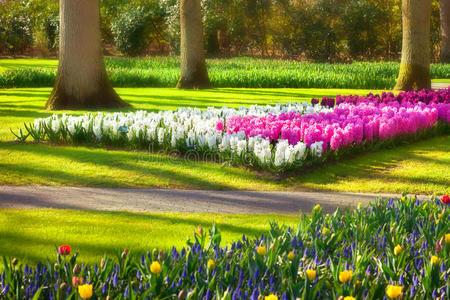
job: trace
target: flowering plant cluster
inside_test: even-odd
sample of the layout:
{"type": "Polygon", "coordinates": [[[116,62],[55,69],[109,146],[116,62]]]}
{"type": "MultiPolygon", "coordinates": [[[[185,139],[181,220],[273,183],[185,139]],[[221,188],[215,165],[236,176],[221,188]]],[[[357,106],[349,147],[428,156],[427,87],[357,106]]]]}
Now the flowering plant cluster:
{"type": "Polygon", "coordinates": [[[390,93],[385,93],[380,96],[370,94],[366,97],[338,96],[335,105],[333,99],[325,99],[322,104],[293,103],[284,105],[243,107],[237,110],[229,108],[209,108],[203,111],[189,108],[172,111],[149,112],[141,111],[127,113],[87,114],[81,116],[55,115],[45,119],[36,119],[33,124],[25,125],[26,133],[21,130],[16,135],[19,141],[24,141],[30,136],[36,141],[49,140],[53,142],[84,143],[118,146],[173,152],[177,154],[184,153],[191,158],[222,160],[276,171],[280,171],[307,166],[337,157],[349,151],[358,151],[392,144],[397,139],[410,139],[432,131],[439,119],[445,127],[450,121],[450,89],[442,91],[427,91],[402,93],[396,96],[390,93]]]}
{"type": "Polygon", "coordinates": [[[114,259],[105,257],[96,265],[77,264],[77,253],[70,255],[70,248],[64,246],[58,250],[56,262],[38,263],[36,267],[24,266],[16,259],[9,261],[5,258],[0,278],[0,298],[5,299],[75,299],[79,297],[85,299],[209,299],[229,300],[234,299],[349,299],[446,299],[450,293],[450,214],[448,196],[442,198],[432,197],[427,201],[420,202],[414,197],[404,196],[400,199],[379,199],[365,207],[342,210],[338,208],[332,215],[324,214],[319,204],[313,208],[311,216],[300,215],[298,228],[290,228],[273,223],[268,234],[252,239],[245,237],[225,247],[221,246],[221,233],[214,223],[208,234],[200,226],[183,249],[156,250],[140,255],[135,255],[126,249],[114,259]]]}
{"type": "Polygon", "coordinates": [[[283,113],[279,115],[271,115],[260,117],[253,116],[239,117],[234,116],[227,118],[227,132],[231,134],[244,131],[247,137],[260,136],[274,141],[285,140],[291,145],[296,145],[300,142],[305,144],[309,147],[315,143],[321,143],[324,152],[329,148],[333,150],[375,139],[383,140],[400,135],[414,134],[420,130],[432,127],[437,121],[437,110],[422,103],[416,105],[410,104],[389,103],[387,104],[367,101],[356,105],[346,103],[336,106],[333,112],[305,115],[301,115],[294,113],[283,113]]]}
{"type": "MultiPolygon", "coordinates": [[[[431,90],[412,91],[402,92],[396,95],[391,92],[384,92],[380,95],[370,93],[366,96],[350,95],[345,96],[341,95],[337,95],[335,99],[327,97],[323,97],[320,103],[323,106],[332,107],[344,103],[350,103],[355,105],[369,101],[388,104],[393,102],[417,104],[422,103],[429,105],[433,105],[433,107],[437,109],[439,119],[445,121],[450,122],[450,88],[435,91],[431,90]]],[[[319,99],[312,99],[311,104],[319,104],[319,99]]]]}

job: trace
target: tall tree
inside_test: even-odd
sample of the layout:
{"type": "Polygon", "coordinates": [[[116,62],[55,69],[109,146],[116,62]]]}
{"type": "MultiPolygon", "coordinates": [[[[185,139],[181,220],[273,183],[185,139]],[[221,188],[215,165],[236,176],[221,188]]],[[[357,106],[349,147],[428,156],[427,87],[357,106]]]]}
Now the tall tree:
{"type": "Polygon", "coordinates": [[[180,52],[181,64],[181,75],[176,88],[191,89],[211,88],[211,86],[206,66],[203,39],[203,32],[200,0],[180,0],[180,16],[181,38],[180,52]]]}
{"type": "Polygon", "coordinates": [[[60,0],[60,37],[58,74],[54,88],[46,104],[47,109],[109,108],[130,106],[121,99],[114,90],[107,76],[103,59],[100,26],[100,17],[99,0],[60,0]]]}
{"type": "Polygon", "coordinates": [[[441,33],[442,41],[441,46],[440,61],[446,63],[450,63],[450,0],[440,0],[440,13],[441,33]]]}
{"type": "Polygon", "coordinates": [[[430,69],[430,27],[432,0],[402,0],[402,28],[403,32],[402,47],[402,53],[400,70],[395,89],[400,90],[407,90],[427,88],[431,88],[430,69]]]}

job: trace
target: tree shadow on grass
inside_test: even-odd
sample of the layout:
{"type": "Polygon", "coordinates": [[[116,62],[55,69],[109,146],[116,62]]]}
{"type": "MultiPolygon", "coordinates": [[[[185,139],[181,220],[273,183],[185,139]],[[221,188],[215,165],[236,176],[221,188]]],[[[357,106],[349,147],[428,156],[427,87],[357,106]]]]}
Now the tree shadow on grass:
{"type": "Polygon", "coordinates": [[[267,96],[289,98],[306,98],[308,102],[311,98],[324,97],[324,96],[331,97],[335,97],[338,93],[338,89],[329,89],[331,90],[324,89],[310,88],[312,89],[305,88],[301,88],[301,92],[296,92],[296,88],[292,88],[290,92],[285,91],[285,89],[281,88],[278,90],[275,88],[271,88],[269,89],[238,89],[234,90],[224,89],[220,89],[220,93],[235,94],[241,94],[257,96],[267,96]]]}
{"type": "MultiPolygon", "coordinates": [[[[55,147],[43,145],[19,145],[0,143],[0,148],[6,148],[10,151],[18,151],[32,153],[41,156],[66,158],[83,164],[100,165],[108,168],[121,170],[131,172],[136,176],[141,178],[150,177],[161,178],[173,185],[180,187],[189,187],[201,189],[228,190],[237,188],[223,182],[215,181],[210,178],[204,176],[192,176],[183,171],[185,168],[193,170],[198,169],[198,174],[200,175],[202,171],[207,171],[224,175],[238,176],[243,179],[250,179],[256,177],[253,173],[234,168],[221,168],[216,165],[209,163],[192,161],[165,155],[152,154],[147,152],[141,153],[149,156],[148,160],[143,160],[142,163],[131,163],[129,162],[140,160],[139,153],[135,152],[113,151],[104,151],[98,148],[90,148],[57,146],[55,147]]],[[[91,186],[96,187],[100,186],[117,187],[135,187],[136,184],[123,182],[120,178],[106,178],[101,175],[80,176],[60,169],[55,170],[54,166],[47,165],[47,168],[43,168],[31,167],[25,164],[13,165],[1,164],[0,168],[21,174],[33,174],[39,177],[43,177],[52,182],[59,182],[65,184],[74,184],[91,186]]],[[[138,187],[153,187],[155,186],[144,185],[142,180],[138,187]]]]}
{"type": "MultiPolygon", "coordinates": [[[[54,259],[54,247],[61,244],[70,243],[74,251],[79,248],[81,256],[88,257],[91,262],[93,258],[99,259],[106,253],[112,258],[125,247],[131,250],[131,255],[139,255],[156,248],[170,249],[172,245],[179,246],[184,245],[184,239],[186,235],[192,235],[193,229],[200,225],[205,228],[210,228],[212,222],[204,219],[187,218],[177,215],[172,216],[160,214],[141,214],[126,212],[73,212],[77,215],[86,215],[90,221],[83,220],[75,231],[73,230],[74,216],[63,217],[66,213],[71,215],[71,211],[62,210],[60,216],[54,217],[54,210],[50,210],[48,216],[45,211],[37,216],[33,214],[29,216],[26,211],[24,216],[19,216],[24,220],[14,220],[15,216],[6,210],[5,213],[13,225],[19,222],[24,226],[17,230],[3,226],[0,230],[1,241],[0,251],[3,256],[10,257],[17,257],[34,262],[43,261],[46,252],[50,259],[54,259]],[[170,234],[179,235],[179,239],[169,245],[166,238],[161,239],[160,232],[166,227],[170,234]],[[108,224],[114,219],[113,231],[123,229],[122,234],[125,238],[114,243],[110,241],[118,239],[116,232],[110,235],[108,224]],[[43,224],[51,223],[46,235],[36,236],[36,231],[41,232],[43,224]],[[175,232],[169,232],[172,223],[187,229],[181,231],[178,227],[175,232]],[[82,237],[77,235],[77,231],[84,232],[86,228],[88,234],[82,237]],[[156,231],[150,226],[154,221],[158,222],[156,231]],[[43,249],[40,253],[36,251],[30,251],[30,244],[32,249],[43,249]],[[65,236],[58,236],[58,231],[66,232],[65,236]],[[148,223],[147,227],[139,225],[143,223],[148,223]],[[127,236],[126,231],[132,233],[127,236]],[[57,228],[56,232],[51,227],[57,228]],[[68,228],[67,232],[64,227],[68,228]]],[[[260,229],[248,226],[242,226],[229,223],[223,223],[218,226],[224,235],[234,234],[239,235],[244,234],[249,237],[255,237],[268,232],[266,229],[260,229]]]]}
{"type": "Polygon", "coordinates": [[[390,174],[389,170],[396,168],[404,161],[423,164],[432,164],[438,167],[439,170],[443,170],[441,175],[446,174],[450,174],[450,164],[442,159],[427,157],[420,155],[420,152],[427,153],[435,151],[450,152],[450,136],[444,136],[420,141],[404,146],[400,146],[393,149],[382,150],[375,152],[361,154],[354,157],[330,163],[323,167],[301,176],[291,177],[290,182],[302,184],[300,183],[323,185],[336,182],[341,180],[345,183],[346,178],[358,178],[362,180],[369,180],[378,179],[387,183],[399,182],[412,187],[419,185],[437,185],[444,189],[449,186],[450,178],[440,177],[443,179],[433,178],[427,178],[426,175],[419,175],[415,172],[411,172],[406,176],[390,174]],[[448,171],[445,171],[446,167],[448,171]]]}

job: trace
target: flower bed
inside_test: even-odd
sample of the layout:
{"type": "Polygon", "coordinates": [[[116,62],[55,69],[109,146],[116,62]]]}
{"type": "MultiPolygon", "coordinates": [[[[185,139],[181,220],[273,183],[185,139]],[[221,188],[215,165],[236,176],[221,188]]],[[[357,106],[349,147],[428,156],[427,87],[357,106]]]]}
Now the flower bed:
{"type": "Polygon", "coordinates": [[[356,209],[342,210],[338,209],[332,215],[324,214],[320,206],[314,207],[311,216],[300,215],[298,228],[289,228],[273,223],[268,234],[252,239],[245,237],[226,247],[220,246],[221,234],[215,224],[208,233],[199,227],[184,249],[156,250],[140,255],[125,250],[114,259],[104,258],[95,265],[77,264],[77,253],[71,255],[71,248],[66,245],[59,247],[56,262],[39,263],[36,267],[24,266],[16,259],[4,259],[4,266],[0,278],[0,299],[35,299],[39,296],[43,299],[75,299],[79,296],[85,299],[234,299],[343,299],[381,299],[385,297],[392,299],[445,299],[450,293],[450,222],[449,197],[431,197],[429,201],[420,202],[414,197],[399,199],[378,199],[367,207],[359,205],[356,209]]]}
{"type": "Polygon", "coordinates": [[[427,91],[402,93],[396,96],[390,93],[379,95],[370,94],[366,97],[338,96],[335,104],[335,99],[324,98],[320,106],[314,98],[312,104],[299,103],[271,106],[254,106],[237,110],[226,108],[219,109],[211,108],[204,111],[189,108],[155,113],[141,111],[128,113],[96,114],[88,114],[81,116],[54,115],[45,119],[36,119],[34,124],[26,125],[26,132],[19,131],[16,137],[21,141],[25,141],[29,135],[36,141],[49,140],[53,142],[78,143],[86,143],[118,147],[122,146],[187,154],[189,158],[211,159],[280,171],[308,166],[341,156],[346,153],[388,146],[398,139],[409,140],[430,132],[440,119],[446,131],[450,122],[450,89],[440,91],[427,91]]]}
{"type": "MultiPolygon", "coordinates": [[[[401,103],[406,103],[417,104],[422,103],[433,106],[438,112],[438,118],[443,121],[450,122],[450,88],[448,89],[442,89],[437,91],[427,90],[402,92],[396,95],[390,92],[384,92],[380,95],[371,93],[364,97],[356,95],[351,95],[347,96],[337,95],[336,99],[325,97],[320,101],[321,105],[332,107],[344,103],[350,103],[356,105],[360,103],[370,102],[383,103],[387,104],[396,102],[401,103]]],[[[312,99],[311,104],[319,104],[319,99],[312,99]]]]}

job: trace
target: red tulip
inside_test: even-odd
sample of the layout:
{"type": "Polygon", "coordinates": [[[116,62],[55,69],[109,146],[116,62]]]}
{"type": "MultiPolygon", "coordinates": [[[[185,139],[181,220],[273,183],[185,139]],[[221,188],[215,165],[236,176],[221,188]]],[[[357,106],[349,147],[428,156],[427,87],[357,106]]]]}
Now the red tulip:
{"type": "Polygon", "coordinates": [[[450,199],[449,195],[444,195],[442,198],[442,202],[445,204],[450,204],[450,199]]]}
{"type": "Polygon", "coordinates": [[[75,287],[82,284],[83,282],[83,278],[75,276],[73,276],[72,281],[72,285],[75,287]]]}
{"type": "Polygon", "coordinates": [[[71,251],[71,247],[68,245],[63,245],[59,247],[58,251],[60,255],[69,255],[71,251]]]}

